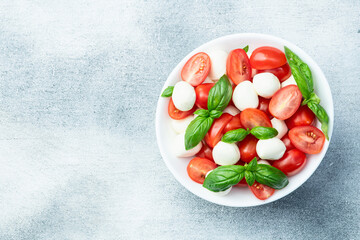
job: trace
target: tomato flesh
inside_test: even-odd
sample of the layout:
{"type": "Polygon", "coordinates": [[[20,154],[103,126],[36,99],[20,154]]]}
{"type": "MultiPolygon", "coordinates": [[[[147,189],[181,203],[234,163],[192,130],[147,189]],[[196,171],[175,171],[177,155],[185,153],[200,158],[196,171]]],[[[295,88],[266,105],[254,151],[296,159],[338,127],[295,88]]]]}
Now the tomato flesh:
{"type": "Polygon", "coordinates": [[[204,181],[207,173],[212,170],[216,168],[217,166],[214,162],[208,159],[204,158],[194,157],[189,163],[187,167],[187,172],[190,178],[194,181],[198,183],[203,184],[204,181]]]}
{"type": "Polygon", "coordinates": [[[288,79],[291,75],[291,71],[290,67],[288,63],[283,64],[285,65],[276,68],[263,70],[257,70],[257,73],[261,73],[266,72],[272,73],[278,78],[280,82],[283,82],[288,79]]]}
{"type": "Polygon", "coordinates": [[[209,73],[211,66],[211,62],[210,58],[207,54],[203,52],[200,52],[194,55],[187,61],[182,69],[181,74],[182,79],[190,84],[195,87],[199,85],[205,80],[209,73]]]}
{"type": "Polygon", "coordinates": [[[272,166],[280,170],[288,176],[292,176],[296,174],[301,171],[304,167],[306,163],[306,154],[301,151],[297,149],[294,149],[287,151],[281,159],[274,161],[273,162],[272,166]]]}
{"type": "Polygon", "coordinates": [[[224,129],[223,133],[225,133],[229,131],[237,129],[242,128],[242,125],[240,119],[240,113],[236,115],[232,117],[232,118],[229,123],[228,123],[224,129]]]}
{"type": "Polygon", "coordinates": [[[295,113],[295,114],[288,119],[286,121],[287,126],[290,130],[291,129],[297,126],[302,126],[311,125],[313,122],[315,118],[315,114],[305,105],[306,106],[301,106],[295,113]]]}
{"type": "Polygon", "coordinates": [[[175,106],[171,98],[170,99],[168,107],[168,113],[171,118],[177,120],[183,119],[187,117],[192,114],[196,110],[196,106],[194,106],[191,110],[187,111],[181,111],[175,107],[175,106]]]}
{"type": "Polygon", "coordinates": [[[243,81],[247,80],[251,80],[251,77],[252,71],[249,59],[247,53],[242,49],[235,49],[230,52],[227,59],[226,67],[227,75],[231,80],[233,83],[237,85],[243,81]]]}
{"type": "Polygon", "coordinates": [[[252,108],[248,108],[246,109],[240,113],[240,120],[243,127],[246,128],[252,129],[254,127],[259,126],[268,127],[272,127],[272,126],[271,122],[268,116],[262,111],[258,109],[252,108]]]}
{"type": "Polygon", "coordinates": [[[208,146],[212,148],[220,141],[223,135],[223,131],[225,127],[230,121],[232,119],[232,115],[231,115],[227,113],[224,113],[220,116],[221,117],[214,120],[213,124],[206,135],[205,136],[205,140],[208,146]]]}
{"type": "Polygon", "coordinates": [[[207,83],[199,85],[195,88],[196,97],[196,101],[195,102],[196,106],[203,109],[207,109],[207,105],[209,92],[211,89],[215,84],[213,83],[207,83]]]}
{"type": "Polygon", "coordinates": [[[295,148],[293,144],[292,144],[288,135],[288,133],[281,139],[285,145],[287,151],[295,148]]]}
{"type": "Polygon", "coordinates": [[[196,154],[196,156],[202,158],[206,158],[213,161],[212,150],[206,143],[206,142],[203,141],[202,143],[202,147],[200,151],[196,154]]]}
{"type": "Polygon", "coordinates": [[[249,186],[250,189],[255,196],[256,197],[261,200],[265,200],[267,199],[274,194],[275,191],[276,190],[265,185],[259,183],[255,181],[255,183],[251,186],[249,186]]]}
{"type": "Polygon", "coordinates": [[[309,125],[310,126],[301,126],[295,127],[290,130],[288,134],[292,144],[298,149],[306,153],[311,154],[316,154],[320,152],[321,152],[325,142],[325,136],[322,131],[321,131],[317,128],[313,126],[309,125]]]}
{"type": "Polygon", "coordinates": [[[238,143],[238,145],[240,153],[240,160],[244,162],[249,163],[255,157],[259,158],[258,157],[256,150],[256,146],[258,141],[259,140],[252,135],[247,135],[244,140],[238,143]]]}
{"type": "Polygon", "coordinates": [[[269,110],[272,115],[278,119],[283,120],[285,120],[291,117],[298,109],[301,103],[302,97],[302,95],[299,89],[296,85],[289,85],[285,87],[278,90],[273,96],[270,101],[269,106],[269,110]]]}
{"type": "Polygon", "coordinates": [[[263,46],[265,47],[260,47],[254,50],[250,58],[250,63],[253,68],[260,70],[272,69],[280,67],[287,63],[287,60],[285,54],[280,50],[276,48],[267,46],[263,46]]]}

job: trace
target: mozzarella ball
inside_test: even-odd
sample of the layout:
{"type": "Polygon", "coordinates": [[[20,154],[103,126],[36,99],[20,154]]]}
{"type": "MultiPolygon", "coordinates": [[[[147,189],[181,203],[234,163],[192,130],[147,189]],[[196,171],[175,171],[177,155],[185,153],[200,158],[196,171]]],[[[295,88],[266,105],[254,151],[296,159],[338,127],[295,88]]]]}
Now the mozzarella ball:
{"type": "Polygon", "coordinates": [[[186,129],[190,123],[194,118],[194,115],[191,115],[183,119],[178,120],[172,119],[171,120],[171,124],[173,128],[176,133],[182,133],[186,131],[186,129]]]}
{"type": "Polygon", "coordinates": [[[281,120],[278,119],[274,117],[275,118],[271,119],[272,127],[276,129],[278,131],[278,135],[276,137],[280,139],[287,133],[288,129],[286,124],[285,121],[281,120]]]}
{"type": "Polygon", "coordinates": [[[213,155],[214,162],[219,165],[233,165],[239,161],[240,159],[240,152],[238,146],[234,143],[226,143],[221,141],[217,143],[213,149],[212,155],[213,155]]]}
{"type": "Polygon", "coordinates": [[[257,108],[259,101],[258,96],[254,88],[252,83],[249,81],[243,81],[236,86],[234,91],[233,94],[233,101],[235,105],[238,109],[242,111],[248,108],[257,108]]]}
{"type": "Polygon", "coordinates": [[[288,79],[281,83],[281,86],[282,88],[289,85],[294,84],[292,85],[297,85],[297,84],[292,74],[288,79]]]}
{"type": "Polygon", "coordinates": [[[202,84],[209,83],[214,83],[214,81],[213,81],[208,77],[207,77],[202,84]]]}
{"type": "Polygon", "coordinates": [[[240,112],[236,107],[232,106],[229,106],[225,108],[223,112],[224,113],[228,113],[233,116],[234,116],[240,113],[240,112]]]}
{"type": "Polygon", "coordinates": [[[229,188],[223,191],[215,192],[211,191],[207,189],[207,190],[213,194],[213,195],[222,197],[223,196],[227,195],[231,191],[232,187],[229,188]]]}
{"type": "Polygon", "coordinates": [[[173,91],[172,98],[175,107],[181,111],[188,111],[192,109],[195,103],[196,97],[196,95],[194,87],[190,85],[190,84],[184,81],[179,81],[179,82],[175,84],[173,91]]]}
{"type": "Polygon", "coordinates": [[[177,135],[175,138],[174,145],[173,143],[175,155],[178,157],[189,157],[193,156],[198,153],[201,149],[202,148],[202,144],[201,142],[193,148],[189,150],[186,150],[185,147],[185,133],[184,133],[177,135]]]}
{"type": "Polygon", "coordinates": [[[258,155],[261,159],[272,160],[277,160],[281,158],[284,154],[286,150],[285,144],[278,138],[274,138],[263,140],[259,140],[257,143],[256,147],[256,151],[258,155]]]}
{"type": "Polygon", "coordinates": [[[264,72],[265,73],[260,73],[255,75],[253,78],[253,85],[258,95],[263,97],[266,98],[271,98],[274,94],[276,91],[280,89],[280,82],[277,77],[273,74],[272,73],[264,72]]]}
{"type": "Polygon", "coordinates": [[[224,51],[219,50],[215,50],[208,53],[209,56],[211,61],[211,66],[210,71],[208,77],[212,80],[214,81],[220,79],[226,72],[226,63],[228,54],[224,51]]]}
{"type": "Polygon", "coordinates": [[[256,163],[261,164],[270,165],[270,163],[268,161],[264,160],[260,160],[256,163]]]}

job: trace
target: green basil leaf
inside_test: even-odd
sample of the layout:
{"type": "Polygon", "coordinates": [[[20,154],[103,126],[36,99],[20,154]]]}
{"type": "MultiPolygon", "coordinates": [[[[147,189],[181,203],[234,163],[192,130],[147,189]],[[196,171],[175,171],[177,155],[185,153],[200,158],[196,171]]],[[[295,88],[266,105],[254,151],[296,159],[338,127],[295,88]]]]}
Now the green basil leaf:
{"type": "Polygon", "coordinates": [[[190,123],[186,130],[185,135],[185,149],[188,150],[193,148],[199,144],[202,139],[203,139],[210,128],[214,120],[214,119],[210,117],[198,116],[192,121],[190,123]]]}
{"type": "Polygon", "coordinates": [[[253,172],[249,171],[246,170],[245,173],[245,179],[248,185],[251,186],[254,184],[255,180],[255,176],[253,172]]]}
{"type": "Polygon", "coordinates": [[[258,164],[257,167],[256,171],[254,171],[255,176],[255,180],[260,183],[268,186],[275,189],[281,189],[287,186],[289,182],[287,177],[283,172],[276,168],[269,165],[263,164],[258,164]]]}
{"type": "Polygon", "coordinates": [[[210,115],[208,110],[204,109],[199,109],[195,111],[194,114],[200,116],[205,117],[209,117],[210,115]]]}
{"type": "Polygon", "coordinates": [[[278,131],[275,128],[269,127],[255,126],[257,127],[252,128],[250,132],[253,135],[257,138],[263,140],[272,138],[277,136],[278,135],[278,131]]]}
{"type": "Polygon", "coordinates": [[[222,111],[226,108],[230,101],[232,96],[232,87],[230,82],[227,76],[223,75],[215,85],[210,89],[208,99],[208,103],[207,103],[209,112],[210,111],[215,110],[222,111]]]}
{"type": "Polygon", "coordinates": [[[204,187],[211,191],[216,192],[223,191],[240,182],[241,180],[244,176],[244,172],[245,170],[243,166],[239,165],[229,165],[227,166],[221,166],[215,169],[206,177],[204,181],[203,186],[204,187]]]}
{"type": "Polygon", "coordinates": [[[312,102],[318,104],[320,103],[320,99],[314,92],[310,94],[310,98],[306,99],[305,98],[301,105],[303,106],[307,104],[308,102],[312,102]]]}
{"type": "Polygon", "coordinates": [[[255,171],[257,168],[257,159],[256,157],[247,165],[246,170],[251,171],[255,171]]]}
{"type": "Polygon", "coordinates": [[[226,132],[222,138],[221,141],[228,143],[234,143],[240,141],[242,141],[249,133],[250,132],[244,129],[240,128],[241,129],[237,129],[226,132]]]}
{"type": "Polygon", "coordinates": [[[301,71],[304,75],[306,78],[310,92],[313,92],[314,90],[313,85],[314,87],[312,75],[311,71],[309,67],[306,63],[302,62],[301,62],[299,66],[299,67],[301,71]]]}
{"type": "Polygon", "coordinates": [[[171,97],[173,92],[174,86],[168,86],[163,92],[161,95],[161,97],[171,97]]]}
{"type": "Polygon", "coordinates": [[[308,106],[316,116],[319,120],[321,124],[321,128],[326,138],[329,140],[328,132],[329,118],[328,114],[327,113],[323,107],[320,104],[312,102],[308,102],[308,106]]]}
{"type": "Polygon", "coordinates": [[[249,45],[248,45],[244,47],[243,50],[247,53],[249,49],[249,45]]]}
{"type": "Polygon", "coordinates": [[[224,112],[216,110],[212,110],[210,113],[210,117],[215,118],[213,119],[218,118],[222,115],[222,113],[224,112]]]}

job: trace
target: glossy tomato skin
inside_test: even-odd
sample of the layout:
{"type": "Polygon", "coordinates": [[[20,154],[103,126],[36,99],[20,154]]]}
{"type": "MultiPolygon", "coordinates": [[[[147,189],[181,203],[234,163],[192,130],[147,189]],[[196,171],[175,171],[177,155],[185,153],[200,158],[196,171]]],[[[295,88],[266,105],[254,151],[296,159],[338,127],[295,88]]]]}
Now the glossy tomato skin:
{"type": "Polygon", "coordinates": [[[306,163],[306,154],[301,151],[297,149],[293,149],[288,151],[287,151],[281,159],[274,161],[273,162],[272,166],[280,170],[285,174],[288,176],[292,176],[296,174],[301,171],[304,167],[306,163]]]}
{"type": "Polygon", "coordinates": [[[268,116],[262,111],[258,109],[252,108],[248,108],[246,109],[240,113],[240,120],[242,125],[245,129],[247,128],[251,129],[256,126],[271,127],[272,127],[271,121],[270,120],[268,116]]]}
{"type": "Polygon", "coordinates": [[[229,123],[228,123],[224,129],[223,133],[225,134],[226,132],[237,129],[242,128],[242,125],[240,119],[240,113],[236,115],[232,117],[232,118],[229,123]]]}
{"type": "Polygon", "coordinates": [[[237,85],[243,81],[247,80],[251,80],[251,77],[252,71],[249,59],[247,53],[242,49],[233,49],[229,54],[227,60],[226,67],[227,75],[235,85],[237,85]]]}
{"type": "Polygon", "coordinates": [[[196,154],[196,156],[202,158],[206,158],[210,160],[214,161],[213,158],[212,153],[212,149],[207,145],[205,141],[202,142],[202,147],[200,151],[196,154]]]}
{"type": "Polygon", "coordinates": [[[296,85],[289,85],[285,87],[278,90],[273,96],[270,101],[269,106],[269,110],[272,116],[276,117],[276,118],[281,120],[285,120],[289,118],[297,111],[300,106],[302,98],[302,95],[299,89],[296,85]]]}
{"type": "Polygon", "coordinates": [[[171,118],[177,120],[183,119],[192,114],[193,114],[196,109],[196,106],[194,106],[191,110],[187,111],[181,111],[176,108],[171,98],[170,99],[168,107],[168,113],[171,118]]]}
{"type": "Polygon", "coordinates": [[[182,79],[190,84],[195,87],[196,86],[200,85],[205,80],[209,73],[211,66],[211,62],[210,58],[207,54],[203,52],[200,52],[194,55],[187,61],[182,69],[181,74],[182,79]]]}
{"type": "Polygon", "coordinates": [[[238,145],[240,152],[240,160],[244,162],[249,163],[255,157],[259,158],[256,151],[256,147],[258,140],[252,135],[248,135],[244,140],[238,143],[238,145]]]}
{"type": "Polygon", "coordinates": [[[309,125],[310,126],[301,126],[295,127],[290,130],[288,134],[292,144],[298,149],[306,153],[311,154],[316,154],[320,152],[321,152],[325,142],[325,137],[324,133],[317,128],[313,126],[309,125]]]}
{"type": "Polygon", "coordinates": [[[285,64],[277,68],[262,70],[257,70],[257,73],[261,73],[266,72],[272,73],[278,78],[280,82],[283,82],[288,79],[291,75],[291,71],[290,67],[288,63],[285,63],[285,64]]]}
{"type": "Polygon", "coordinates": [[[216,168],[217,166],[214,162],[208,159],[204,158],[194,157],[189,163],[187,167],[187,172],[190,178],[194,181],[198,183],[203,184],[204,181],[207,173],[212,170],[216,168]]]}
{"type": "Polygon", "coordinates": [[[305,105],[306,106],[301,106],[295,113],[295,114],[290,117],[290,118],[286,120],[286,123],[289,129],[291,129],[297,126],[302,126],[311,125],[313,122],[315,118],[315,114],[305,105]]]}
{"type": "Polygon", "coordinates": [[[276,190],[265,185],[259,183],[255,181],[255,183],[251,186],[249,186],[250,189],[255,196],[256,197],[261,200],[265,200],[267,199],[274,194],[275,191],[276,190]]]}
{"type": "Polygon", "coordinates": [[[281,139],[285,145],[287,151],[295,148],[293,144],[292,144],[288,135],[288,133],[281,139]]]}
{"type": "Polygon", "coordinates": [[[270,112],[269,109],[269,107],[270,99],[267,99],[259,96],[259,104],[257,108],[258,109],[264,112],[269,118],[270,119],[274,118],[273,117],[270,112]]]}
{"type": "Polygon", "coordinates": [[[207,105],[209,92],[211,88],[216,84],[213,83],[207,83],[199,85],[195,88],[196,97],[196,101],[195,102],[196,106],[203,109],[207,109],[207,105]]]}
{"type": "Polygon", "coordinates": [[[276,48],[267,46],[263,46],[265,47],[260,47],[254,50],[250,58],[250,63],[252,67],[258,70],[261,70],[272,69],[280,67],[287,63],[287,60],[284,53],[280,50],[276,48]]]}
{"type": "Polygon", "coordinates": [[[220,141],[223,135],[223,131],[226,126],[230,121],[232,119],[232,115],[231,115],[227,113],[223,113],[220,117],[220,118],[215,119],[211,127],[208,132],[205,136],[205,140],[208,146],[212,148],[220,141]]]}

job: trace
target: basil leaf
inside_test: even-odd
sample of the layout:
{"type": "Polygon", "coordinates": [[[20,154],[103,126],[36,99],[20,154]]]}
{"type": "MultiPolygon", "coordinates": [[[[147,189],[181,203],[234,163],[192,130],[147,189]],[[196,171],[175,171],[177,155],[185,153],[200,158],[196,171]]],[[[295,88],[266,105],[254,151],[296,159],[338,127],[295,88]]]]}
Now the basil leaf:
{"type": "Polygon", "coordinates": [[[251,171],[255,171],[257,168],[257,159],[256,157],[246,166],[246,170],[251,171]]]}
{"type": "Polygon", "coordinates": [[[320,103],[320,99],[314,92],[312,93],[311,93],[309,98],[308,99],[304,99],[304,100],[301,105],[303,106],[307,104],[308,102],[312,102],[318,104],[320,103]]]}
{"type": "Polygon", "coordinates": [[[215,169],[206,177],[204,181],[203,186],[204,187],[211,191],[216,192],[223,191],[240,182],[243,177],[244,177],[244,173],[245,169],[244,166],[238,165],[229,165],[227,166],[221,166],[215,169]]]}
{"type": "Polygon", "coordinates": [[[224,112],[216,110],[212,110],[210,113],[210,117],[215,118],[219,118],[222,114],[224,112]]]}
{"type": "Polygon", "coordinates": [[[275,128],[269,127],[255,126],[257,127],[252,128],[250,132],[253,135],[257,138],[263,140],[272,138],[277,136],[278,135],[278,131],[275,128]]]}
{"type": "Polygon", "coordinates": [[[321,128],[327,139],[329,140],[328,132],[329,118],[328,114],[327,113],[323,107],[320,104],[312,102],[308,102],[308,106],[316,116],[319,120],[321,123],[321,128]]]}
{"type": "Polygon", "coordinates": [[[161,95],[161,97],[171,97],[173,92],[174,86],[168,86],[163,92],[161,95]]]}
{"type": "Polygon", "coordinates": [[[234,143],[240,141],[241,141],[250,133],[246,130],[241,128],[239,129],[237,129],[226,132],[222,138],[221,141],[228,143],[234,143]]]}
{"type": "Polygon", "coordinates": [[[275,189],[281,189],[287,186],[289,182],[287,177],[283,172],[276,168],[269,165],[263,164],[258,164],[257,167],[256,171],[254,171],[255,176],[255,180],[260,183],[268,186],[275,189]]]}
{"type": "Polygon", "coordinates": [[[248,45],[244,47],[243,50],[247,53],[249,49],[249,45],[248,45]]]}
{"type": "Polygon", "coordinates": [[[245,179],[248,185],[251,186],[254,184],[255,180],[255,176],[253,172],[249,171],[246,170],[245,173],[245,179]]]}
{"type": "Polygon", "coordinates": [[[204,109],[199,109],[197,110],[193,113],[199,116],[205,117],[209,117],[210,115],[208,110],[204,109]]]}
{"type": "Polygon", "coordinates": [[[232,96],[232,87],[227,76],[223,75],[215,85],[210,89],[208,99],[208,103],[207,103],[209,111],[214,110],[222,111],[226,108],[230,101],[232,96]]]}
{"type": "Polygon", "coordinates": [[[185,135],[185,149],[188,150],[193,148],[203,139],[210,128],[214,120],[214,119],[210,117],[198,116],[192,121],[190,123],[186,130],[185,135]]]}

